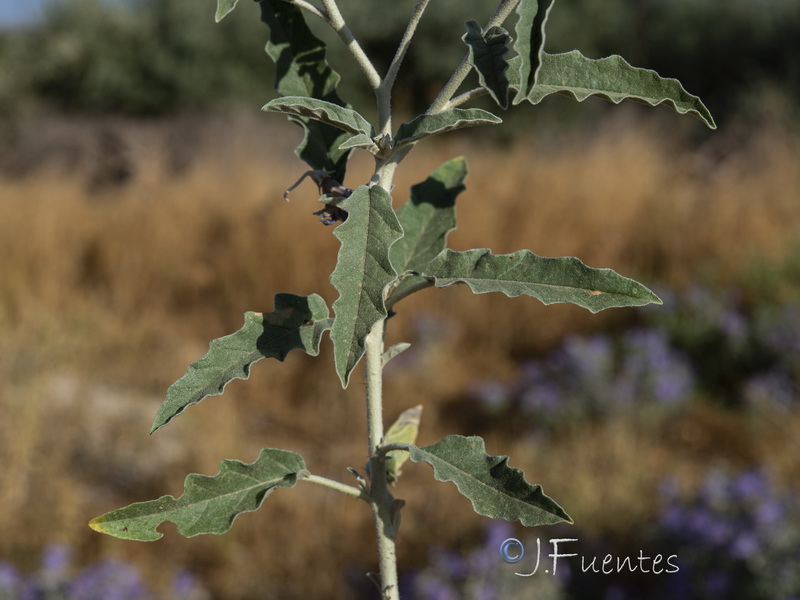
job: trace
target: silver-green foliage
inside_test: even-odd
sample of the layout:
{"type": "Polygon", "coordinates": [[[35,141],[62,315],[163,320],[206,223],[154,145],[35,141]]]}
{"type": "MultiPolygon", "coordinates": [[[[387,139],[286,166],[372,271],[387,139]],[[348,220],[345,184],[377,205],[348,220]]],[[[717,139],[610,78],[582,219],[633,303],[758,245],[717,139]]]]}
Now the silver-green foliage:
{"type": "MultiPolygon", "coordinates": [[[[183,535],[225,532],[239,513],[254,510],[276,487],[293,487],[299,480],[318,483],[366,500],[372,507],[378,530],[382,596],[398,598],[394,547],[402,501],[394,499],[386,484],[396,483],[404,457],[431,465],[437,481],[452,481],[480,514],[533,526],[572,520],[538,485],[527,484],[521,471],[507,466],[507,457],[487,454],[482,438],[451,436],[426,447],[414,446],[422,407],[410,408],[384,437],[381,413],[381,368],[409,344],[398,344],[384,352],[383,335],[389,315],[404,298],[422,289],[464,283],[475,293],[499,292],[512,297],[526,294],[546,304],[567,302],[593,311],[661,302],[648,288],[611,270],[591,268],[575,257],[545,258],[525,249],[499,256],[484,248],[458,252],[447,247],[447,236],[456,226],[455,203],[468,173],[463,157],[448,161],[411,189],[410,199],[396,210],[392,203],[392,177],[397,166],[420,140],[459,128],[500,123],[502,119],[484,110],[460,106],[487,94],[502,108],[525,101],[535,104],[551,93],[566,94],[580,101],[593,94],[616,103],[624,99],[670,106],[679,113],[694,113],[713,129],[714,123],[706,107],[674,80],[631,66],[618,56],[593,61],[576,52],[552,55],[544,53],[545,25],[554,0],[501,0],[493,17],[484,25],[466,19],[466,57],[427,112],[393,130],[390,103],[394,78],[429,0],[419,1],[387,74],[381,76],[359,45],[333,0],[321,0],[321,7],[299,0],[259,0],[260,14],[270,31],[267,53],[275,61],[277,98],[265,104],[264,110],[286,114],[305,130],[297,151],[326,195],[321,199],[345,221],[333,231],[341,245],[336,266],[330,278],[338,296],[332,304],[333,318],[322,297],[278,294],[272,314],[247,313],[242,330],[212,342],[208,354],[190,366],[184,376],[171,386],[151,431],[161,428],[190,405],[221,392],[231,379],[247,379],[251,364],[263,358],[283,359],[295,348],[317,356],[323,332],[330,330],[337,375],[345,388],[355,367],[365,355],[369,451],[367,477],[357,474],[358,488],[310,474],[299,454],[266,448],[252,465],[224,460],[216,477],[189,475],[182,497],[167,496],[113,511],[92,521],[93,529],[127,539],[154,540],[161,536],[155,529],[164,521],[174,521],[183,535]],[[327,65],[325,45],[311,33],[304,19],[304,9],[333,26],[376,92],[378,121],[373,124],[338,95],[339,75],[327,65]],[[374,155],[377,167],[370,181],[351,190],[343,185],[347,158],[356,147],[374,155]],[[463,91],[462,85],[473,70],[477,75],[477,86],[463,91]],[[515,40],[502,24],[511,18],[515,40]]],[[[237,7],[237,0],[218,0],[218,21],[237,7]]]]}

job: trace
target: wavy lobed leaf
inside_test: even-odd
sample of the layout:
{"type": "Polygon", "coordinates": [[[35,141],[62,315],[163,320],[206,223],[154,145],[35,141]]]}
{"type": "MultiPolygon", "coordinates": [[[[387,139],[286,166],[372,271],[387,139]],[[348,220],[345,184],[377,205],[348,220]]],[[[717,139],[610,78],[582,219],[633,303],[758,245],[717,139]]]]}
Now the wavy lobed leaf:
{"type": "Polygon", "coordinates": [[[277,294],[274,301],[275,311],[268,313],[246,312],[242,329],[232,334],[212,341],[207,354],[189,366],[184,376],[171,385],[151,428],[151,434],[165,425],[189,406],[198,403],[206,397],[220,394],[232,379],[248,379],[251,364],[264,358],[275,358],[282,362],[291,350],[300,349],[313,356],[318,355],[321,336],[332,324],[326,302],[316,294],[305,297],[288,294],[277,294]]]}
{"type": "Polygon", "coordinates": [[[486,124],[497,124],[503,122],[499,117],[481,109],[466,109],[455,108],[435,114],[423,114],[409,122],[401,124],[397,131],[396,146],[407,144],[425,137],[463,128],[486,124]]]}
{"type": "Polygon", "coordinates": [[[397,216],[404,232],[404,236],[391,247],[390,255],[393,265],[399,274],[405,271],[419,271],[441,252],[446,246],[446,238],[456,227],[455,202],[458,195],[465,189],[464,181],[468,173],[467,163],[465,157],[457,157],[444,163],[431,173],[426,180],[411,187],[409,200],[397,210],[397,216]]]}
{"type": "MultiPolygon", "coordinates": [[[[654,71],[648,69],[633,67],[621,57],[616,55],[597,60],[588,58],[576,50],[561,54],[544,54],[541,69],[536,84],[525,98],[533,104],[541,102],[546,96],[557,93],[569,96],[581,102],[592,95],[618,104],[626,98],[652,106],[666,104],[680,114],[692,113],[704,121],[709,128],[716,129],[716,125],[711,114],[698,97],[688,93],[677,79],[664,78],[654,71]]],[[[518,81],[511,81],[512,87],[518,86],[518,81]]]]}
{"type": "Polygon", "coordinates": [[[285,96],[273,100],[267,103],[261,110],[275,112],[309,118],[338,128],[353,134],[360,134],[371,135],[373,129],[370,123],[355,110],[314,98],[310,98],[299,96],[285,96]]]}
{"type": "Polygon", "coordinates": [[[546,305],[554,303],[572,303],[594,312],[613,307],[638,306],[652,303],[661,304],[660,300],[655,294],[638,282],[620,275],[610,269],[598,269],[589,267],[575,257],[551,258],[537,256],[529,250],[521,250],[511,254],[493,255],[489,249],[475,249],[464,252],[458,252],[446,249],[429,264],[420,275],[433,279],[436,287],[445,287],[458,283],[465,283],[476,293],[501,292],[510,297],[525,295],[536,298],[546,305]]]}
{"type": "Polygon", "coordinates": [[[518,54],[517,62],[512,70],[516,70],[515,76],[518,83],[517,91],[513,103],[518,104],[525,98],[536,83],[541,65],[545,35],[545,25],[554,0],[520,0],[516,10],[518,17],[517,23],[515,27],[516,37],[514,44],[514,49],[518,54]]]}
{"type": "Polygon", "coordinates": [[[226,16],[233,11],[237,4],[239,0],[217,0],[217,6],[215,18],[216,22],[219,23],[226,16]]]}
{"type": "MultiPolygon", "coordinates": [[[[341,106],[347,106],[336,91],[341,76],[331,68],[326,59],[326,45],[315,37],[305,22],[301,9],[282,0],[260,0],[261,18],[270,28],[270,37],[265,50],[276,65],[276,89],[282,96],[298,96],[315,98],[341,106]]],[[[304,131],[304,138],[294,152],[314,169],[331,171],[334,180],[344,182],[347,162],[351,149],[340,149],[340,145],[351,136],[336,127],[304,117],[290,116],[290,120],[300,125],[304,131]]]]}
{"type": "Polygon", "coordinates": [[[386,318],[387,314],[383,295],[385,287],[397,277],[389,258],[389,248],[403,233],[391,204],[391,196],[379,186],[360,186],[338,206],[348,213],[348,219],[334,230],[334,234],[341,242],[335,270],[329,279],[340,295],[333,305],[335,319],[331,330],[336,368],[343,387],[347,387],[351,372],[365,352],[365,338],[375,323],[386,318]]]}
{"type": "MultiPolygon", "coordinates": [[[[466,158],[458,157],[446,162],[430,174],[426,180],[411,187],[410,199],[397,210],[397,216],[404,233],[403,237],[391,246],[390,253],[391,262],[397,273],[414,272],[420,271],[445,248],[447,235],[456,228],[455,203],[457,196],[465,189],[464,181],[468,173],[466,158]]],[[[398,285],[393,294],[400,294],[408,287],[423,279],[419,277],[406,277],[398,285]]]]}
{"type": "Polygon", "coordinates": [[[534,526],[564,522],[572,523],[572,519],[556,502],[544,494],[541,485],[526,483],[522,470],[507,466],[508,456],[489,456],[485,450],[484,440],[477,436],[468,437],[451,435],[432,445],[420,448],[415,446],[409,446],[409,458],[415,462],[425,462],[432,465],[436,481],[452,481],[462,495],[470,500],[476,513],[493,518],[500,518],[510,521],[519,521],[526,526],[534,526]]]}
{"type": "Polygon", "coordinates": [[[175,522],[181,535],[188,537],[204,534],[222,534],[230,529],[235,518],[241,513],[255,511],[269,494],[279,487],[292,488],[298,479],[307,475],[305,463],[299,454],[284,450],[263,448],[255,462],[247,464],[234,460],[223,460],[216,476],[189,474],[184,481],[184,494],[177,499],[168,494],[156,500],[135,503],[95,518],[88,524],[93,530],[119,538],[140,541],[155,541],[163,536],[156,528],[165,521],[175,522]]]}
{"type": "Polygon", "coordinates": [[[508,63],[505,58],[511,38],[506,30],[501,27],[493,27],[485,32],[475,20],[466,21],[467,33],[461,38],[469,49],[469,62],[478,74],[480,85],[487,90],[498,105],[505,110],[508,106],[509,84],[506,74],[508,63]]]}

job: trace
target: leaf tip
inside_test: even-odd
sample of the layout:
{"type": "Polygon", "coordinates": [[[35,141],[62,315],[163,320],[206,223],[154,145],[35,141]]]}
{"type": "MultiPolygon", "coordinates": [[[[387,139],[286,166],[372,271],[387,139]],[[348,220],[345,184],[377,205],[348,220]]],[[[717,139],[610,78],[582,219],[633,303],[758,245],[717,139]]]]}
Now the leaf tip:
{"type": "Polygon", "coordinates": [[[93,530],[102,533],[107,533],[104,526],[101,524],[106,520],[104,516],[99,516],[89,521],[88,526],[93,530]]]}
{"type": "Polygon", "coordinates": [[[233,11],[237,4],[239,0],[217,0],[217,7],[215,15],[215,22],[219,23],[229,14],[233,11]]]}
{"type": "Polygon", "coordinates": [[[130,531],[128,525],[122,525],[112,526],[114,522],[108,522],[107,515],[102,515],[91,520],[87,525],[94,531],[120,539],[139,541],[153,541],[161,538],[164,534],[156,533],[152,536],[148,535],[144,536],[137,535],[130,531]]]}
{"type": "Polygon", "coordinates": [[[349,382],[350,374],[351,370],[343,370],[338,373],[341,385],[342,385],[342,389],[347,389],[349,382]]]}

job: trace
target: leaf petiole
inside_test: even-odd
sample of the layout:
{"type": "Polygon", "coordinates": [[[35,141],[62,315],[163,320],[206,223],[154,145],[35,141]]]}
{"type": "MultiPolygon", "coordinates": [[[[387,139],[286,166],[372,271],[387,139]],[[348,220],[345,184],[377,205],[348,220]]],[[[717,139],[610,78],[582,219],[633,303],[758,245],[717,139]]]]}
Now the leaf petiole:
{"type": "Polygon", "coordinates": [[[349,485],[323,477],[315,475],[309,473],[308,475],[302,477],[298,477],[298,481],[305,481],[333,489],[344,494],[370,502],[370,497],[365,491],[349,485]]]}

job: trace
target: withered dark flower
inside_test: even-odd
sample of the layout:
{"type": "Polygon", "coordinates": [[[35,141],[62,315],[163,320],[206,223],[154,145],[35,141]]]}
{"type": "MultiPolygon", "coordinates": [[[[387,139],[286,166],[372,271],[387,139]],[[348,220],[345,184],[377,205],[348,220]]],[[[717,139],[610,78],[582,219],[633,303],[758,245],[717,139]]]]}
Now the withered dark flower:
{"type": "MultiPolygon", "coordinates": [[[[345,186],[331,177],[331,172],[315,169],[306,172],[289,188],[284,193],[284,197],[287,201],[289,193],[301,183],[306,177],[310,177],[316,184],[319,191],[324,196],[319,200],[322,201],[327,197],[333,201],[349,197],[352,193],[352,189],[345,186]]],[[[326,225],[331,225],[337,222],[343,222],[347,219],[348,213],[334,204],[325,203],[323,210],[312,213],[320,217],[320,221],[326,225]]]]}
{"type": "Polygon", "coordinates": [[[322,210],[314,212],[313,214],[320,217],[320,222],[327,226],[332,225],[338,222],[343,222],[348,218],[348,213],[339,207],[329,204],[325,204],[322,210]]]}

